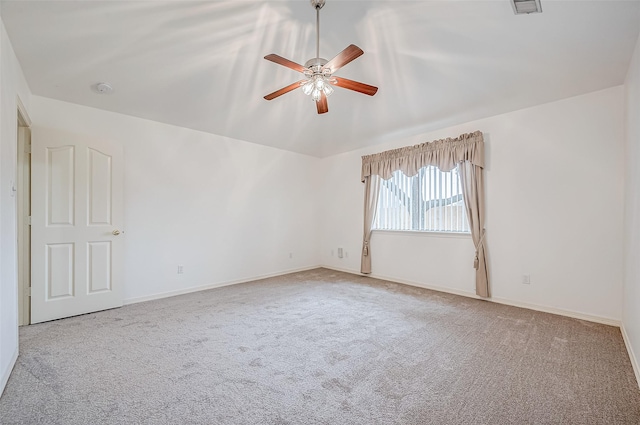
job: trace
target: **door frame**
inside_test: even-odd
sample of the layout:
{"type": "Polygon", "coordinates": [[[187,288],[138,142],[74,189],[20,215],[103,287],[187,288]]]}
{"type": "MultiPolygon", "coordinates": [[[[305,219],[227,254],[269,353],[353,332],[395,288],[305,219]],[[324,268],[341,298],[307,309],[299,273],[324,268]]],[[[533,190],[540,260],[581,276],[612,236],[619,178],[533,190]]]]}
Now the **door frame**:
{"type": "Polygon", "coordinates": [[[16,202],[17,266],[18,322],[19,326],[30,324],[30,270],[31,258],[30,245],[31,186],[30,182],[31,164],[31,149],[30,134],[31,120],[21,99],[17,96],[17,117],[16,150],[17,154],[16,173],[16,202]]]}

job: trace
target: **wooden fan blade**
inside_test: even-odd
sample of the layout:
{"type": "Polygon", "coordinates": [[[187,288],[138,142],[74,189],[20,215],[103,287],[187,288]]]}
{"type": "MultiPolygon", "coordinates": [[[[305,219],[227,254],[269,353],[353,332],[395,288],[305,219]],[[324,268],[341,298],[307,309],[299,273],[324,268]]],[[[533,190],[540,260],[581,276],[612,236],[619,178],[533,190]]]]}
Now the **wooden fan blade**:
{"type": "Polygon", "coordinates": [[[307,80],[301,80],[274,92],[263,97],[267,100],[272,100],[280,96],[298,88],[301,87],[301,83],[307,80]]]}
{"type": "Polygon", "coordinates": [[[270,54],[266,56],[265,55],[264,59],[271,61],[275,63],[289,68],[302,73],[308,69],[303,66],[297,63],[291,61],[275,54],[270,54]]]}
{"type": "Polygon", "coordinates": [[[330,69],[330,73],[335,73],[339,69],[363,54],[365,53],[358,47],[352,44],[346,48],[322,67],[323,70],[330,69]]]}
{"type": "Polygon", "coordinates": [[[336,80],[332,84],[336,86],[351,90],[365,94],[371,96],[375,95],[378,89],[377,87],[347,79],[338,77],[331,77],[336,80]]]}
{"type": "Polygon", "coordinates": [[[317,110],[318,114],[328,113],[328,107],[327,98],[323,91],[322,93],[321,91],[321,96],[320,100],[316,102],[317,106],[317,110]]]}

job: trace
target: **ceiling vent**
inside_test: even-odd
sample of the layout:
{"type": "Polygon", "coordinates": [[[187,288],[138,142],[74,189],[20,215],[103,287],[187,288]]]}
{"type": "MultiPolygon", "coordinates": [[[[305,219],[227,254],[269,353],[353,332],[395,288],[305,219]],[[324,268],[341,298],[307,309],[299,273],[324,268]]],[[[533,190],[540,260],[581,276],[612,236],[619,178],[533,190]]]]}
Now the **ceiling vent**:
{"type": "Polygon", "coordinates": [[[514,11],[516,15],[523,14],[537,13],[541,13],[542,11],[541,7],[540,0],[511,0],[514,11]]]}

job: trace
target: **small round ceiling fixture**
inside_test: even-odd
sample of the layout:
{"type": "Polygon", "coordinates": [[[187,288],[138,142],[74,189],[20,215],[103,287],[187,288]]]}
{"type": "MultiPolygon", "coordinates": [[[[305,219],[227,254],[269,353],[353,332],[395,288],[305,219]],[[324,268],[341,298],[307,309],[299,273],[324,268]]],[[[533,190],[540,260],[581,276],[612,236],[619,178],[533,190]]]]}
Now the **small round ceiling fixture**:
{"type": "Polygon", "coordinates": [[[94,89],[97,93],[102,94],[109,94],[113,92],[113,88],[109,83],[101,82],[103,83],[98,83],[93,86],[94,89]]]}

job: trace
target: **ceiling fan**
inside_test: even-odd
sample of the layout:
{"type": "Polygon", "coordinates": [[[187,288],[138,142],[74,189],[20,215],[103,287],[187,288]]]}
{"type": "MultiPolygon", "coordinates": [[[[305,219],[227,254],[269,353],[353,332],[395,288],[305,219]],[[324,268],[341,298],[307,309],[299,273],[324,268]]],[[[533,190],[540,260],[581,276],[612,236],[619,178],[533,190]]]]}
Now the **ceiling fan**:
{"type": "Polygon", "coordinates": [[[272,100],[282,95],[301,87],[304,93],[310,96],[316,102],[318,115],[328,112],[327,98],[334,91],[332,85],[372,96],[378,91],[377,87],[347,79],[333,76],[336,71],[364,53],[360,48],[352,44],[329,61],[319,57],[319,16],[320,10],[325,4],[325,0],[309,0],[316,11],[317,36],[316,51],[316,57],[307,61],[304,66],[274,54],[267,55],[263,58],[304,74],[305,78],[263,97],[267,100],[272,100]]]}

